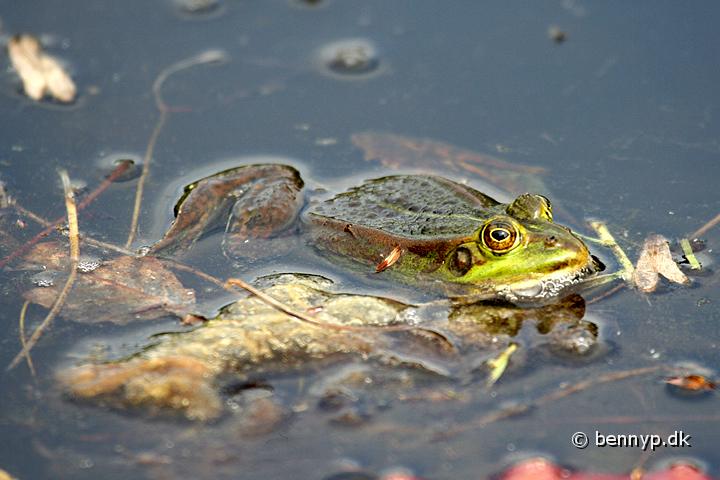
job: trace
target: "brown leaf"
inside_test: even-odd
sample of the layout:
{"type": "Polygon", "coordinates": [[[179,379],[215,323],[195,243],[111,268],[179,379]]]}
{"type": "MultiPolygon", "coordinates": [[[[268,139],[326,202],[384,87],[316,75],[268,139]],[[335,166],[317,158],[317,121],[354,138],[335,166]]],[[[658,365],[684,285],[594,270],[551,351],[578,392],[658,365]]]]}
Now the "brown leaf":
{"type": "Polygon", "coordinates": [[[679,268],[672,258],[667,239],[660,235],[650,235],[645,241],[633,274],[633,282],[637,288],[644,292],[653,292],[657,287],[660,275],[675,283],[684,284],[689,283],[689,279],[679,268]]]}
{"type": "Polygon", "coordinates": [[[694,374],[689,374],[691,375],[670,377],[665,379],[665,383],[685,390],[697,392],[702,391],[708,391],[715,390],[716,386],[712,381],[709,381],[705,376],[694,374]]]}
{"type": "MultiPolygon", "coordinates": [[[[69,320],[86,323],[111,322],[122,324],[141,319],[148,320],[170,314],[182,317],[188,314],[195,301],[194,290],[185,289],[174,274],[165,268],[158,258],[122,256],[105,263],[95,269],[79,275],[61,313],[69,320]]],[[[62,275],[66,275],[68,261],[65,247],[57,243],[48,242],[36,245],[24,258],[32,264],[41,265],[49,270],[58,270],[58,278],[54,286],[34,288],[24,293],[24,298],[47,308],[52,305],[62,284],[62,275]]]]}
{"type": "Polygon", "coordinates": [[[26,34],[13,37],[8,44],[8,53],[13,66],[21,78],[26,95],[35,100],[40,100],[46,93],[59,101],[68,103],[73,101],[76,95],[76,89],[75,84],[57,60],[43,52],[40,43],[35,37],[26,34]]]}
{"type": "Polygon", "coordinates": [[[369,131],[352,134],[351,142],[363,151],[365,160],[371,161],[378,160],[386,167],[396,170],[405,170],[410,169],[437,172],[439,168],[442,172],[476,176],[489,182],[494,186],[515,194],[538,189],[539,175],[544,173],[544,168],[510,163],[492,156],[468,150],[435,140],[409,137],[393,134],[369,131]]]}

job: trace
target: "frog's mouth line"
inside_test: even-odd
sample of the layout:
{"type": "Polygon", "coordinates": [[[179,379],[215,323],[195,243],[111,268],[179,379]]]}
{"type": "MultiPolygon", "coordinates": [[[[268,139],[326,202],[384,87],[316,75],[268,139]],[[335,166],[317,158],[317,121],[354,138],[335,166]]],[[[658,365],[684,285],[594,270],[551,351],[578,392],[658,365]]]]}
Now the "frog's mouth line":
{"type": "Polygon", "coordinates": [[[504,297],[511,301],[520,300],[534,300],[545,299],[557,296],[568,287],[579,284],[589,276],[604,270],[606,266],[596,257],[591,254],[589,264],[575,272],[563,275],[550,279],[543,279],[534,286],[530,288],[518,289],[514,290],[510,288],[500,292],[504,297]]]}
{"type": "Polygon", "coordinates": [[[573,285],[576,285],[596,271],[592,266],[587,266],[574,273],[565,275],[555,279],[547,280],[542,280],[540,283],[540,292],[532,298],[545,298],[557,296],[561,291],[573,285]]]}

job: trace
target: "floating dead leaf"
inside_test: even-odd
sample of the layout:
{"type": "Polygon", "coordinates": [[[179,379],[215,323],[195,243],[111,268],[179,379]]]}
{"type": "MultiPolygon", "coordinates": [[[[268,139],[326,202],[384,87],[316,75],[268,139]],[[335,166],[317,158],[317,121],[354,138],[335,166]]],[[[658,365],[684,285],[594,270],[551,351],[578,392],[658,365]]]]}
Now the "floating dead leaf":
{"type": "Polygon", "coordinates": [[[632,279],[636,287],[644,292],[653,292],[657,287],[660,275],[675,283],[684,284],[688,284],[690,281],[686,275],[682,272],[672,258],[667,239],[660,235],[650,235],[645,241],[634,271],[632,279]]]}
{"type": "MultiPolygon", "coordinates": [[[[106,262],[92,271],[79,274],[72,290],[62,310],[64,317],[69,320],[86,323],[110,322],[123,324],[136,320],[148,320],[170,314],[186,318],[195,302],[194,290],[185,289],[175,275],[164,267],[161,261],[153,257],[140,257],[122,256],[106,262]]],[[[55,242],[47,242],[35,246],[25,257],[26,263],[25,268],[43,268],[50,271],[59,271],[55,285],[35,288],[25,292],[23,296],[30,301],[48,308],[52,305],[63,282],[61,278],[67,275],[68,262],[66,248],[55,242]]]]}
{"type": "Polygon", "coordinates": [[[665,383],[681,389],[694,392],[711,391],[716,389],[716,384],[708,379],[704,376],[695,374],[689,374],[691,375],[670,377],[665,379],[665,383]]]}
{"type": "Polygon", "coordinates": [[[34,100],[41,100],[46,93],[58,101],[68,103],[74,101],[76,94],[76,86],[70,77],[56,59],[43,52],[40,42],[34,36],[25,34],[13,37],[8,43],[8,53],[13,66],[21,78],[26,95],[34,100]]]}
{"type": "Polygon", "coordinates": [[[402,250],[400,246],[396,246],[376,267],[376,273],[380,273],[393,265],[398,261],[401,256],[402,250]]]}

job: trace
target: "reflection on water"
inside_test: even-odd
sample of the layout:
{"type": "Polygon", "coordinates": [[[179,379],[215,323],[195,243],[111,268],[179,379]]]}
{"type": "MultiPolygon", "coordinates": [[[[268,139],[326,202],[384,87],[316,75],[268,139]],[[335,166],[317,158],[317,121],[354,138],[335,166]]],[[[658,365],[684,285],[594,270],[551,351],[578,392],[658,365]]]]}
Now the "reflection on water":
{"type": "MultiPolygon", "coordinates": [[[[51,53],[68,64],[80,96],[71,106],[29,101],[8,67],[0,77],[0,180],[20,205],[49,219],[65,213],[55,171],[60,166],[85,186],[79,196],[98,185],[119,160],[132,159],[135,168],[80,214],[81,234],[121,246],[127,237],[135,191],[148,143],[159,117],[152,94],[153,81],[166,66],[219,48],[228,55],[223,64],[186,70],[165,80],[162,94],[168,113],[152,154],[134,249],[157,241],[172,219],[172,207],[183,185],[222,169],[269,156],[298,167],[319,197],[391,172],[388,165],[363,155],[352,136],[370,131],[437,139],[464,151],[546,170],[527,189],[548,195],[575,229],[588,217],[605,219],[634,260],[650,232],[680,239],[720,211],[715,179],[720,178],[716,52],[718,8],[712,3],[677,12],[673,5],[624,5],[561,2],[515,8],[497,4],[307,1],[242,2],[169,0],[158,2],[94,2],[82,8],[42,1],[30,9],[1,7],[3,40],[20,31],[36,34],[51,53]]],[[[715,378],[718,281],[711,266],[693,277],[692,288],[669,286],[649,297],[629,290],[588,306],[582,321],[554,324],[555,316],[524,321],[502,314],[471,331],[486,347],[467,348],[456,331],[438,330],[410,337],[406,332],[386,332],[384,338],[403,358],[338,362],[326,357],[307,367],[279,373],[259,362],[248,368],[232,340],[205,365],[165,355],[161,363],[143,364],[144,374],[123,383],[121,370],[100,379],[123,392],[103,400],[69,401],[55,375],[90,359],[95,366],[110,358],[141,363],[177,340],[229,325],[180,325],[168,316],[141,324],[76,323],[60,316],[32,352],[37,381],[24,365],[3,374],[0,392],[0,467],[19,478],[176,477],[321,478],[356,469],[356,476],[405,468],[424,478],[479,478],[500,472],[515,459],[537,452],[582,471],[627,472],[639,464],[661,468],[670,458],[689,457],[719,476],[717,394],[679,396],[662,385],[670,367],[690,361],[689,371],[715,378]],[[575,449],[569,442],[574,431],[668,435],[679,428],[692,436],[692,449],[659,448],[647,457],[638,449],[575,449]],[[215,420],[201,423],[169,415],[151,399],[181,399],[183,387],[209,401],[215,420]],[[520,345],[499,382],[490,389],[485,384],[487,358],[507,346],[505,334],[520,345]]],[[[58,288],[65,280],[50,269],[19,271],[17,262],[0,270],[0,317],[5,326],[0,359],[6,366],[20,348],[18,337],[22,291],[58,288]]],[[[340,291],[383,293],[344,270],[298,255],[242,270],[243,279],[291,270],[332,276],[340,291]]],[[[218,252],[218,237],[200,241],[188,262],[224,279],[239,271],[218,252]]],[[[2,257],[39,231],[33,222],[2,209],[2,257]]],[[[432,163],[419,167],[482,188],[475,174],[432,163]]],[[[82,251],[88,277],[105,268],[111,252],[82,251]]],[[[428,307],[400,317],[404,324],[443,317],[442,311],[428,307]]],[[[29,307],[23,331],[35,329],[47,311],[36,305],[29,307]]],[[[208,285],[191,275],[179,274],[184,286],[208,297],[208,285]]],[[[705,255],[711,262],[718,232],[709,231],[705,255]]],[[[233,300],[228,294],[207,304],[210,312],[233,300]]],[[[202,352],[210,342],[181,344],[202,352]]],[[[485,311],[463,317],[469,326],[485,311]]],[[[356,333],[332,343],[366,338],[356,333]]],[[[309,345],[301,334],[295,346],[309,345]]],[[[104,311],[101,298],[92,307],[104,311]]]]}

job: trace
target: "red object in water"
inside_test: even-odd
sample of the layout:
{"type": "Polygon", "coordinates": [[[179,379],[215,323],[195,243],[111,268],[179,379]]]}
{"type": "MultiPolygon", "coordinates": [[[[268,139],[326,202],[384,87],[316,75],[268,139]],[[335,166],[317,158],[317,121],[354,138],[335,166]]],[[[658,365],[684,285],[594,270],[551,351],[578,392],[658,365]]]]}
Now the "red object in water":
{"type": "MultiPolygon", "coordinates": [[[[514,465],[505,471],[501,476],[501,480],[632,480],[631,474],[608,474],[584,472],[572,472],[563,469],[546,459],[540,458],[533,458],[514,465]]],[[[692,465],[679,463],[671,466],[667,469],[662,471],[646,473],[642,475],[641,480],[714,480],[692,465]]]]}

